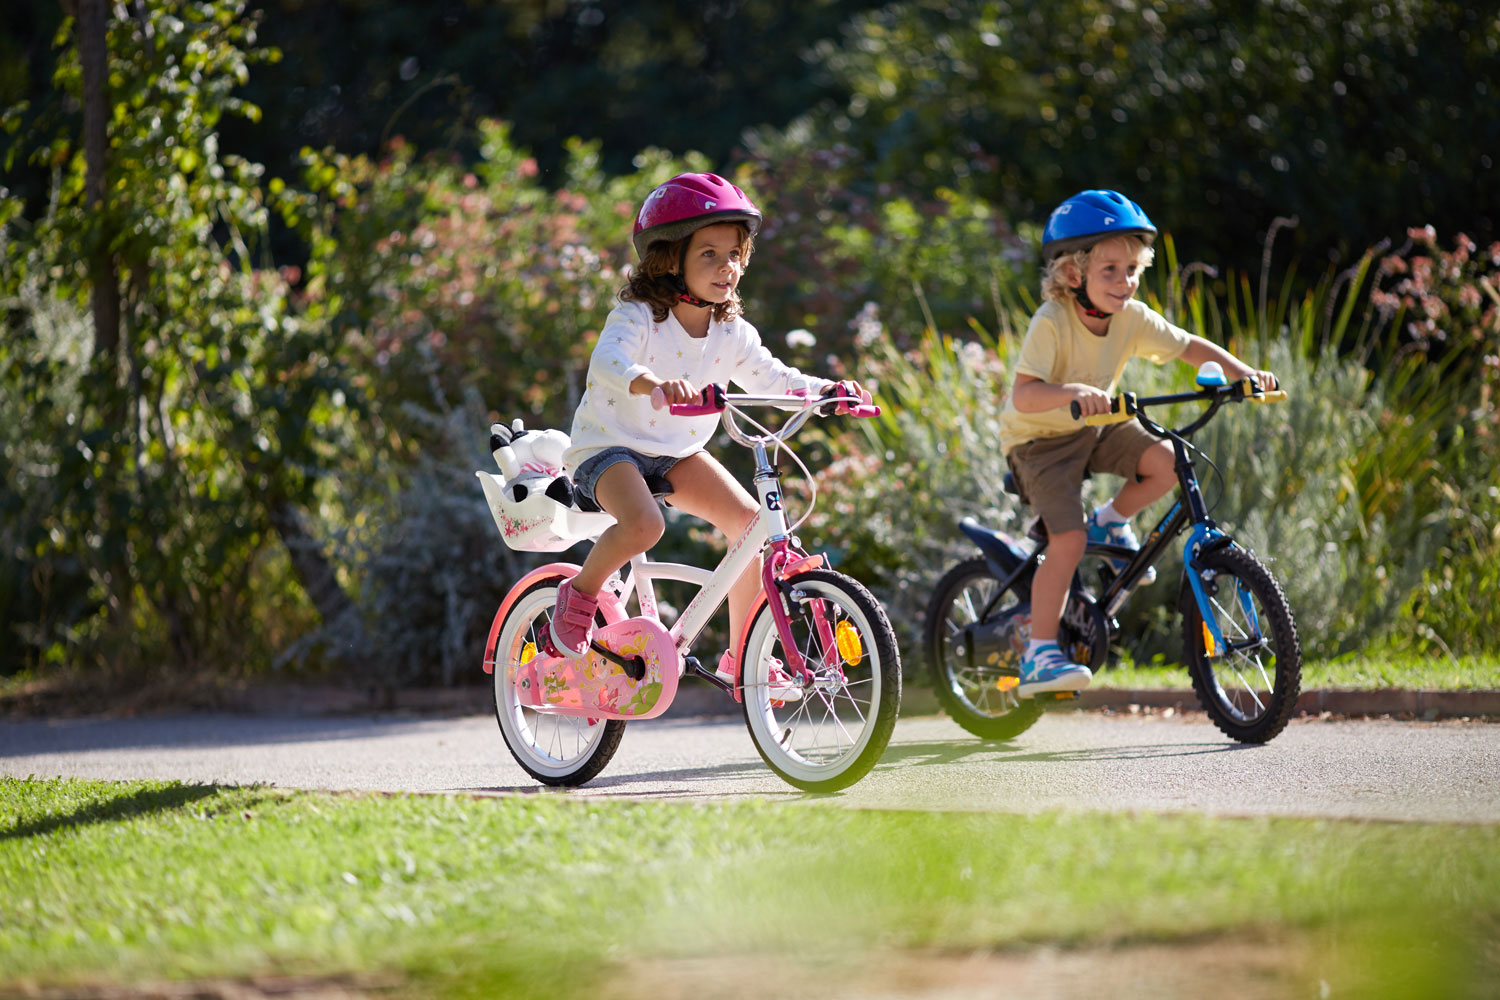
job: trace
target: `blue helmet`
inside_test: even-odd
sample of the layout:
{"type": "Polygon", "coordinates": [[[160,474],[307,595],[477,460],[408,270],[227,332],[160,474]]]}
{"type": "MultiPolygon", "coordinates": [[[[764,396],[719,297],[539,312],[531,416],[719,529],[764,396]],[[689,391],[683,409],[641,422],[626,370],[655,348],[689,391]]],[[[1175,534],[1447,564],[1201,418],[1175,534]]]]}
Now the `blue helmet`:
{"type": "Polygon", "coordinates": [[[1043,231],[1042,255],[1045,262],[1062,254],[1085,249],[1106,238],[1131,234],[1139,236],[1149,245],[1158,231],[1140,207],[1118,192],[1100,189],[1081,192],[1066,200],[1053,211],[1043,231]]]}

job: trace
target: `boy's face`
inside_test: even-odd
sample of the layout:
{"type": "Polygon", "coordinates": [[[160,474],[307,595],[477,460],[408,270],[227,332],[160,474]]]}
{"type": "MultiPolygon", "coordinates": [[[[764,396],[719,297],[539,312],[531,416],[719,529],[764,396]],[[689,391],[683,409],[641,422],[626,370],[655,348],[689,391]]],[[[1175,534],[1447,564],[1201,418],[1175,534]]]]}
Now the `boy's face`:
{"type": "Polygon", "coordinates": [[[736,288],[744,269],[743,228],[733,223],[722,223],[705,227],[694,232],[690,239],[684,263],[683,278],[689,292],[698,298],[714,303],[727,302],[736,288]]]}
{"type": "Polygon", "coordinates": [[[1123,239],[1111,239],[1095,245],[1090,251],[1084,276],[1089,297],[1100,310],[1110,313],[1119,312],[1136,293],[1140,280],[1140,252],[1137,246],[1123,239]]]}

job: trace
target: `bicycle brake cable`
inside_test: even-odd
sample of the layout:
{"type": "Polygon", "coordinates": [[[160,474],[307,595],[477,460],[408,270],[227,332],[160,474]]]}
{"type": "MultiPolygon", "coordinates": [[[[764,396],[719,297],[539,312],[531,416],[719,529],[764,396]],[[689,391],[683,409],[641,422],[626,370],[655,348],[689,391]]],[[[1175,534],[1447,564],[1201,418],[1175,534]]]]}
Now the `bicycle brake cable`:
{"type": "MultiPolygon", "coordinates": [[[[800,468],[809,491],[808,506],[801,516],[789,524],[787,531],[788,535],[793,535],[796,531],[810,516],[816,504],[817,490],[815,481],[809,469],[787,442],[780,438],[769,429],[739,408],[734,408],[738,417],[750,425],[773,442],[770,454],[770,458],[774,466],[783,448],[796,465],[800,468]]],[[[783,503],[786,495],[783,490],[783,503]]]]}

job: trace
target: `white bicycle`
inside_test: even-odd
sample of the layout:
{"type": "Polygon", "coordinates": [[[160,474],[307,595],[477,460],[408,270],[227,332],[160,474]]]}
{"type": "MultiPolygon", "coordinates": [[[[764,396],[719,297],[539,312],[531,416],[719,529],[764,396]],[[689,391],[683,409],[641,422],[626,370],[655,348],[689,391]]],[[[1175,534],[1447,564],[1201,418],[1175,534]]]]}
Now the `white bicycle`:
{"type": "MultiPolygon", "coordinates": [[[[700,403],[670,405],[678,416],[718,412],[731,439],[753,451],[760,512],[714,570],[635,556],[623,580],[617,573],[601,591],[591,651],[581,660],[558,655],[549,648],[550,622],[560,584],[580,568],[573,563],[553,562],[529,572],[508,593],[494,617],[484,652],[484,670],[493,674],[494,705],[501,733],[514,758],[531,776],[548,785],[579,786],[600,773],[618,749],[626,721],[654,718],[668,710],[682,677],[691,672],[741,701],[748,731],[761,757],[781,778],[806,791],[825,792],[846,788],[867,774],[883,753],[893,730],[901,697],[901,669],[896,639],[883,609],[864,586],[799,548],[793,532],[806,516],[789,525],[775,459],[783,451],[807,471],[785,444],[819,407],[843,402],[854,417],[878,415],[879,409],[854,399],[732,394],[712,385],[700,403]],[[762,590],[747,615],[738,657],[738,676],[726,683],[690,654],[693,643],[726,600],[731,587],[758,555],[762,557],[762,590]],[[664,623],[653,585],[658,581],[679,581],[699,588],[672,624],[664,623]],[[750,404],[796,409],[776,432],[766,429],[743,413],[750,404]],[[794,682],[796,693],[769,684],[773,662],[794,682]],[[633,598],[639,613],[626,613],[633,598]]],[[[506,544],[527,551],[558,551],[603,532],[614,518],[558,502],[559,490],[523,489],[486,471],[478,474],[506,544]]]]}

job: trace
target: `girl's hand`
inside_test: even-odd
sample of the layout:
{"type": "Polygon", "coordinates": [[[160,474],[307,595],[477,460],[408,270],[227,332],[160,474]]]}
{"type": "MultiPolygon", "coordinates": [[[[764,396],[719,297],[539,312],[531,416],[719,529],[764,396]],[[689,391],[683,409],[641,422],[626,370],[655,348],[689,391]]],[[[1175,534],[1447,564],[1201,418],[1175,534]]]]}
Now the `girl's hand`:
{"type": "Polygon", "coordinates": [[[1105,391],[1097,387],[1081,383],[1070,383],[1064,387],[1072,393],[1070,401],[1078,402],[1080,413],[1080,419],[1090,416],[1108,413],[1111,409],[1111,398],[1105,391]]]}
{"type": "Polygon", "coordinates": [[[666,404],[675,404],[690,403],[699,401],[700,393],[687,380],[680,379],[658,382],[654,388],[660,389],[665,399],[666,404]]]}
{"type": "Polygon", "coordinates": [[[820,416],[825,416],[837,413],[841,414],[848,413],[848,398],[852,397],[859,404],[868,405],[872,404],[872,396],[868,391],[863,389],[856,380],[845,380],[828,385],[821,391],[820,396],[825,397],[833,396],[842,397],[843,401],[833,404],[824,404],[817,409],[820,416]]]}

